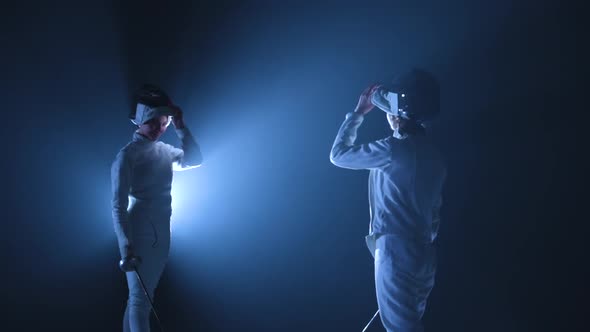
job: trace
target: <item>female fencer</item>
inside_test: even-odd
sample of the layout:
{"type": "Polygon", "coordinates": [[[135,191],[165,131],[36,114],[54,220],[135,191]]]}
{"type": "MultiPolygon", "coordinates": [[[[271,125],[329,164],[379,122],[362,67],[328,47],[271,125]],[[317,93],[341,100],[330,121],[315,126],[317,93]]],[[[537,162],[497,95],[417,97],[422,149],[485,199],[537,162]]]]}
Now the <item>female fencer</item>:
{"type": "Polygon", "coordinates": [[[146,84],[139,89],[136,95],[136,109],[129,117],[138,128],[134,133],[131,141],[121,149],[113,163],[111,170],[112,192],[112,215],[121,257],[120,268],[126,272],[129,295],[124,315],[123,332],[144,332],[149,331],[150,302],[135,274],[136,269],[141,276],[151,299],[165,266],[170,246],[171,186],[174,170],[185,170],[201,166],[202,158],[200,148],[185,125],[181,109],[173,104],[165,92],[156,86],[146,84]],[[166,130],[171,121],[175,127],[176,132],[182,143],[180,149],[157,140],[166,130]]]}

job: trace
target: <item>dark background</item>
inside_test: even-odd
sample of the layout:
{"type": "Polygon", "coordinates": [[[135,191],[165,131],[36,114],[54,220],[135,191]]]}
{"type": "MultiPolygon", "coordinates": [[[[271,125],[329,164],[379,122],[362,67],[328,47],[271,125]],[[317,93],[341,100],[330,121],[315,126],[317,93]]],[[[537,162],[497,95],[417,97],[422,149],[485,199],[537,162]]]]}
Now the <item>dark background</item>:
{"type": "MultiPolygon", "coordinates": [[[[131,138],[133,127],[127,119],[132,91],[144,81],[159,84],[185,109],[187,123],[201,144],[206,163],[201,168],[175,175],[172,247],[170,260],[156,293],[156,305],[167,331],[360,331],[376,309],[371,258],[363,238],[368,229],[367,172],[338,169],[327,159],[333,138],[346,112],[352,111],[361,91],[372,82],[386,82],[399,72],[415,65],[431,71],[441,80],[442,115],[430,132],[444,152],[449,167],[439,238],[439,271],[424,319],[427,331],[583,331],[583,317],[588,315],[587,220],[582,158],[588,150],[582,137],[587,107],[582,101],[587,84],[583,82],[586,37],[583,33],[581,7],[571,2],[499,1],[270,1],[194,1],[59,2],[11,4],[3,9],[1,49],[3,117],[3,252],[1,300],[3,330],[119,331],[126,298],[126,283],[117,268],[118,251],[110,217],[110,165],[117,151],[131,138]]],[[[359,142],[390,135],[382,111],[373,111],[361,127],[359,142]]],[[[179,144],[171,129],[162,140],[179,144]]],[[[382,329],[377,322],[370,331],[382,329]]]]}

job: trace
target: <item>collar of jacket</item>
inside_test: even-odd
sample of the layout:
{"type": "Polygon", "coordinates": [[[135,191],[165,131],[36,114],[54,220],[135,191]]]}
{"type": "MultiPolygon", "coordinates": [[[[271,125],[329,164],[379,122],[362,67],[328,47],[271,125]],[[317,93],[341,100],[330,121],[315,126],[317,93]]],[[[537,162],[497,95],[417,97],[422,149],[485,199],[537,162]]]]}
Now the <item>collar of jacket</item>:
{"type": "Polygon", "coordinates": [[[145,143],[154,143],[156,142],[149,139],[149,138],[143,135],[136,131],[133,135],[133,141],[135,141],[145,143]]]}

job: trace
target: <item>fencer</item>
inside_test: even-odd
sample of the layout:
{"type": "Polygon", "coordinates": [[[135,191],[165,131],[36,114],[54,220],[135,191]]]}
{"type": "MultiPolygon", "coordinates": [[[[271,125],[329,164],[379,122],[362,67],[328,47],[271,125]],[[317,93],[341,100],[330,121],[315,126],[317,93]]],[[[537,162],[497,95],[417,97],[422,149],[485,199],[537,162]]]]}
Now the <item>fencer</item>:
{"type": "Polygon", "coordinates": [[[426,126],[439,112],[439,85],[433,75],[421,69],[412,69],[398,76],[391,86],[374,85],[367,88],[360,97],[354,112],[348,113],[338,132],[330,154],[331,163],[339,167],[356,170],[369,170],[369,199],[370,213],[369,234],[365,239],[374,258],[376,295],[382,323],[388,332],[423,332],[422,320],[428,297],[434,285],[436,266],[436,255],[434,242],[438,233],[443,186],[446,176],[446,167],[441,154],[426,134],[426,126]],[[386,112],[386,117],[393,134],[383,139],[363,144],[356,144],[357,130],[374,105],[386,112]]]}
{"type": "Polygon", "coordinates": [[[177,171],[190,169],[200,166],[203,160],[200,148],[190,131],[185,125],[182,110],[173,104],[167,94],[159,87],[145,84],[137,91],[135,112],[131,113],[129,117],[138,128],[133,134],[132,140],[120,150],[111,166],[112,196],[112,216],[122,262],[121,267],[126,273],[129,295],[123,321],[123,332],[149,332],[150,304],[134,271],[135,267],[140,274],[152,299],[169,254],[170,243],[171,191],[173,170],[177,171]],[[166,130],[171,121],[175,127],[176,132],[181,142],[181,149],[157,140],[166,130]]]}

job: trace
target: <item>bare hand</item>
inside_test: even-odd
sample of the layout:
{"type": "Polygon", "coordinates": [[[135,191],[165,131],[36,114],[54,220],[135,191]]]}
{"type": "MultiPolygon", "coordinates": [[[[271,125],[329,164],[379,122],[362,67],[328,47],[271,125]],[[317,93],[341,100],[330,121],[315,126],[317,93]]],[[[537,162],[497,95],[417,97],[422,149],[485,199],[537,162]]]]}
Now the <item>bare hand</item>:
{"type": "Polygon", "coordinates": [[[379,84],[373,84],[364,90],[359,98],[359,100],[354,112],[359,114],[364,115],[371,111],[374,107],[374,106],[371,102],[371,98],[373,93],[382,85],[379,84]]]}

